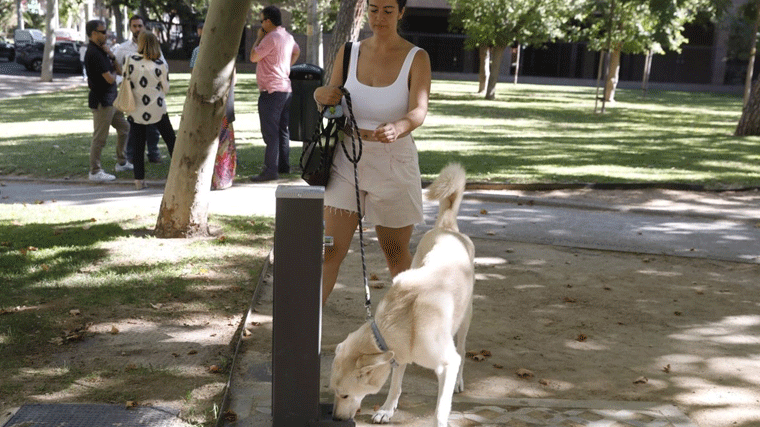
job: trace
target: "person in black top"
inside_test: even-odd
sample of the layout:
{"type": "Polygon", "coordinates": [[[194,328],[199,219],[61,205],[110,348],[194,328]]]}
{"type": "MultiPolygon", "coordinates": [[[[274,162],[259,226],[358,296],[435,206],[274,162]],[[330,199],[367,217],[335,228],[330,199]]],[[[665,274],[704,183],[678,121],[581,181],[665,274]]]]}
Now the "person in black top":
{"type": "Polygon", "coordinates": [[[109,181],[114,180],[116,176],[106,173],[101,166],[101,153],[106,143],[110,126],[114,127],[117,132],[116,156],[118,162],[116,166],[116,171],[131,170],[131,165],[125,157],[125,150],[130,126],[122,113],[112,106],[117,94],[116,76],[121,74],[121,68],[113,54],[106,45],[106,32],[105,22],[98,20],[92,20],[87,22],[85,27],[89,42],[85,56],[85,65],[87,72],[89,92],[88,104],[93,113],[94,130],[90,153],[89,179],[93,181],[109,181]]]}

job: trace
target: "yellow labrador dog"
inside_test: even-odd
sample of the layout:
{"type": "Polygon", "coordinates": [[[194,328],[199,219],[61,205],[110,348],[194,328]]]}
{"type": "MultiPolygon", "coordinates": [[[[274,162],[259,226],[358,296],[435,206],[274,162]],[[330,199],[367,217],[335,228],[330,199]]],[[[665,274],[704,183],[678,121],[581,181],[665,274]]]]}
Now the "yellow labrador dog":
{"type": "Polygon", "coordinates": [[[464,168],[457,164],[450,164],[444,168],[427,192],[427,199],[439,200],[439,212],[434,228],[427,232],[419,243],[410,269],[397,275],[392,285],[378,306],[375,317],[376,327],[369,321],[351,334],[337,347],[332,367],[330,385],[335,394],[333,417],[340,420],[353,419],[365,395],[377,393],[386,381],[389,374],[393,370],[388,397],[383,405],[373,416],[373,423],[388,423],[396,410],[406,364],[414,363],[435,371],[439,384],[434,426],[446,426],[452,403],[452,394],[463,390],[463,371],[465,342],[471,319],[474,278],[474,245],[468,237],[458,231],[457,216],[462,199],[466,180],[464,168]]]}

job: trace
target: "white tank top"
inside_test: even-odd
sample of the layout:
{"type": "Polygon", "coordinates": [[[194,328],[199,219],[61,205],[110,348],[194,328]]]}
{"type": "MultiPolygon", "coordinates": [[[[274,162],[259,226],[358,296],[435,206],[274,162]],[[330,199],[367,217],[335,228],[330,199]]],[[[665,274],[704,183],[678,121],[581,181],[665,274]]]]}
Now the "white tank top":
{"type": "MultiPolygon", "coordinates": [[[[371,130],[376,129],[380,124],[398,120],[405,116],[408,112],[409,89],[408,84],[408,76],[415,54],[421,48],[413,47],[408,54],[395,81],[390,86],[378,87],[368,86],[360,83],[356,77],[356,68],[360,46],[360,41],[352,44],[348,73],[345,85],[351,96],[353,111],[358,127],[362,129],[371,130]]],[[[342,102],[344,111],[348,112],[345,98],[342,102]]]]}

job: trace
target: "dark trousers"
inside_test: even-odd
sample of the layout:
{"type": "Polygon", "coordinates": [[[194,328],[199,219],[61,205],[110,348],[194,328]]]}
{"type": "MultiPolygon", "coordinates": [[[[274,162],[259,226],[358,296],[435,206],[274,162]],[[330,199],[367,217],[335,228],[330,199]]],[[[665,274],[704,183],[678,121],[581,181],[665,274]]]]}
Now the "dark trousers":
{"type": "Polygon", "coordinates": [[[263,175],[268,176],[278,176],[278,173],[290,173],[289,158],[290,147],[289,130],[289,109],[293,94],[289,92],[274,92],[270,93],[262,91],[259,96],[258,107],[262,135],[266,145],[263,175]]]}
{"type": "MultiPolygon", "coordinates": [[[[161,158],[160,151],[158,147],[158,143],[160,136],[159,132],[155,124],[147,125],[146,137],[148,156],[149,160],[156,160],[161,158]]],[[[126,158],[131,160],[133,156],[134,147],[128,142],[126,149],[126,158]]]]}
{"type": "MultiPolygon", "coordinates": [[[[149,127],[153,126],[153,124],[149,125],[134,123],[134,121],[131,125],[129,133],[129,145],[133,146],[134,150],[132,154],[132,162],[134,166],[134,179],[139,180],[143,180],[145,176],[145,152],[147,133],[149,127]]],[[[170,156],[172,155],[174,146],[176,139],[176,135],[169,118],[168,114],[164,114],[159,122],[154,124],[156,128],[165,142],[170,156]]]]}

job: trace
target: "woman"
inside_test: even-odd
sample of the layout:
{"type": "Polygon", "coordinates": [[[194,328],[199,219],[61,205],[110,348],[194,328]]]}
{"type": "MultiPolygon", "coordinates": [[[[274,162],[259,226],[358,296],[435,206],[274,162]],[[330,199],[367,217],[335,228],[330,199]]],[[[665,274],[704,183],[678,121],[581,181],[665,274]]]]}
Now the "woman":
{"type": "Polygon", "coordinates": [[[124,78],[130,80],[136,106],[135,110],[130,113],[127,119],[130,123],[129,144],[134,148],[132,161],[134,168],[135,187],[139,190],[147,187],[144,182],[145,170],[144,162],[146,141],[146,131],[147,125],[155,123],[158,130],[166,144],[170,157],[172,154],[176,138],[175,132],[169,119],[165,98],[169,89],[168,74],[168,66],[161,58],[160,46],[156,36],[152,32],[142,31],[138,37],[138,54],[127,57],[124,69],[124,78]]]}
{"type": "MultiPolygon", "coordinates": [[[[234,90],[236,78],[236,72],[233,67],[225,114],[222,120],[221,128],[218,140],[219,140],[212,179],[211,190],[218,190],[230,187],[233,183],[236,172],[237,159],[233,125],[232,123],[235,119],[234,104],[234,90]]],[[[191,70],[194,68],[199,51],[199,45],[193,49],[189,66],[191,70]]],[[[204,22],[198,23],[197,32],[199,37],[202,37],[204,22]]]]}
{"type": "MultiPolygon", "coordinates": [[[[404,12],[406,0],[368,0],[368,15],[372,36],[358,43],[353,43],[345,86],[351,95],[353,111],[363,144],[363,154],[358,165],[359,185],[363,215],[376,226],[377,236],[385,256],[390,273],[394,276],[410,267],[412,259],[409,244],[414,225],[423,221],[420,174],[417,153],[411,132],[422,124],[427,114],[431,80],[431,68],[428,53],[403,39],[396,30],[404,12]]],[[[326,247],[323,265],[323,303],[326,301],[335,284],[341,264],[347,253],[359,220],[357,212],[353,166],[341,149],[337,149],[330,180],[325,192],[325,234],[334,238],[333,247],[326,247]]],[[[316,89],[314,96],[318,104],[324,107],[341,103],[341,93],[338,88],[343,80],[343,46],[337,54],[329,84],[316,89]]],[[[343,110],[348,112],[344,99],[343,110]]]]}

